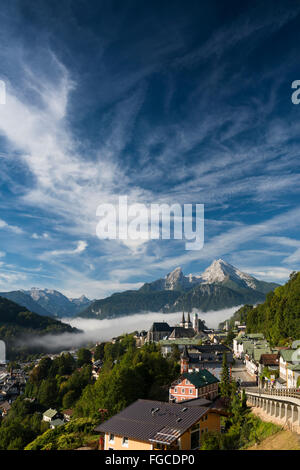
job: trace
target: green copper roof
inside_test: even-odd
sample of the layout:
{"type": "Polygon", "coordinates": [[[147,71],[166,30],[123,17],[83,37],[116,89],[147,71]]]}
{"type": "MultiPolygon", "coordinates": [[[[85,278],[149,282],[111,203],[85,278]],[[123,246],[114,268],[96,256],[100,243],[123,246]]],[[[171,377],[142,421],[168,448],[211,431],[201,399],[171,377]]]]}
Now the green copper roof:
{"type": "Polygon", "coordinates": [[[300,364],[289,364],[288,363],[287,368],[294,371],[299,371],[300,373],[300,364]]]}
{"type": "Polygon", "coordinates": [[[191,382],[194,386],[198,388],[209,385],[214,383],[218,383],[219,381],[216,377],[207,370],[206,369],[202,369],[202,370],[198,372],[186,373],[182,374],[183,377],[191,382]]]}
{"type": "Polygon", "coordinates": [[[198,337],[198,339],[188,338],[181,338],[183,339],[178,338],[177,339],[171,340],[163,340],[159,341],[159,344],[162,346],[181,345],[198,345],[200,340],[198,337]]]}
{"type": "Polygon", "coordinates": [[[280,354],[284,361],[288,362],[295,361],[300,361],[300,348],[299,350],[293,349],[288,349],[286,350],[284,349],[280,351],[280,354]]]}

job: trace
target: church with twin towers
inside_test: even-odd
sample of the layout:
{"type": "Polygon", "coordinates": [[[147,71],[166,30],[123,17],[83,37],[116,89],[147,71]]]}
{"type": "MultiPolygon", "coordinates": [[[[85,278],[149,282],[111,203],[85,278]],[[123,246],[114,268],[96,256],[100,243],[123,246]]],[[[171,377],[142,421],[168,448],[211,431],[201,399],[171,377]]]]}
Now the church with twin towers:
{"type": "Polygon", "coordinates": [[[183,310],[182,317],[180,324],[180,327],[188,329],[193,329],[197,334],[199,331],[199,323],[198,314],[196,313],[194,313],[193,317],[193,321],[191,321],[190,313],[188,311],[187,316],[186,320],[185,318],[185,314],[183,310]]]}
{"type": "Polygon", "coordinates": [[[204,323],[198,318],[198,314],[194,313],[192,322],[190,313],[187,313],[187,317],[183,311],[181,321],[178,326],[171,326],[167,323],[165,321],[161,322],[155,322],[147,333],[146,342],[157,342],[162,340],[171,339],[169,340],[188,338],[193,338],[199,333],[200,333],[204,325],[204,323]]]}

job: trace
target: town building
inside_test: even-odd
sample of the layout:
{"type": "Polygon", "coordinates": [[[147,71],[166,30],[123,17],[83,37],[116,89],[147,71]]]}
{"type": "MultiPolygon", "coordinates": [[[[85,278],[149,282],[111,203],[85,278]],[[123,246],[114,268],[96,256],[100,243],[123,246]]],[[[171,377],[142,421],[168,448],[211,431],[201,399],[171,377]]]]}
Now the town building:
{"type": "Polygon", "coordinates": [[[147,337],[147,331],[143,330],[139,332],[136,332],[134,336],[136,343],[136,347],[140,348],[141,347],[145,344],[147,337]]]}
{"type": "Polygon", "coordinates": [[[179,325],[174,326],[170,326],[165,322],[155,322],[150,329],[147,334],[145,341],[148,342],[158,342],[164,340],[168,340],[170,341],[178,339],[199,337],[199,335],[204,335],[207,339],[207,336],[202,332],[202,328],[204,324],[198,317],[198,313],[194,313],[193,322],[191,320],[190,314],[189,312],[186,318],[183,311],[181,320],[179,325]]]}
{"type": "Polygon", "coordinates": [[[185,315],[183,311],[182,315],[182,319],[180,323],[180,327],[189,329],[193,329],[193,325],[190,318],[190,313],[188,313],[187,319],[185,319],[185,315]]]}
{"type": "Polygon", "coordinates": [[[100,450],[128,450],[132,451],[137,450],[188,450],[199,449],[201,442],[201,437],[206,433],[210,431],[220,432],[220,418],[221,414],[217,410],[206,407],[185,405],[147,400],[138,400],[113,417],[96,427],[95,431],[101,433],[100,442],[100,450]]]}
{"type": "Polygon", "coordinates": [[[71,419],[73,415],[73,411],[72,409],[68,409],[64,411],[63,412],[63,416],[65,421],[69,422],[71,419]]]}
{"type": "Polygon", "coordinates": [[[171,384],[169,391],[169,401],[177,403],[190,399],[201,398],[209,400],[212,400],[216,398],[218,394],[218,388],[219,380],[215,376],[205,369],[203,369],[197,372],[185,372],[181,373],[180,377],[171,384]]]}
{"type": "Polygon", "coordinates": [[[169,342],[170,341],[181,338],[191,338],[195,337],[195,332],[193,328],[181,327],[174,327],[171,333],[168,338],[169,342]]]}
{"type": "Polygon", "coordinates": [[[192,345],[194,346],[185,345],[181,357],[181,372],[197,372],[205,369],[219,379],[220,379],[222,370],[223,355],[225,354],[229,368],[231,369],[233,362],[233,356],[231,350],[227,346],[220,344],[205,344],[201,345],[192,345]],[[183,363],[187,364],[186,369],[183,369],[183,363]]]}
{"type": "Polygon", "coordinates": [[[62,419],[58,418],[57,419],[51,420],[50,423],[50,429],[54,429],[61,426],[65,424],[65,423],[62,419]]]}
{"type": "Polygon", "coordinates": [[[241,334],[237,336],[237,337],[233,339],[233,352],[235,357],[240,359],[244,359],[245,355],[250,347],[269,347],[268,343],[265,339],[263,333],[255,333],[253,334],[241,334]]]}
{"type": "Polygon", "coordinates": [[[271,353],[261,354],[260,361],[259,359],[258,373],[261,374],[265,368],[269,369],[268,370],[276,372],[279,371],[279,354],[278,352],[276,353],[271,353]]]}
{"type": "Polygon", "coordinates": [[[11,407],[11,404],[7,401],[2,402],[4,403],[0,403],[0,416],[4,417],[5,416],[7,415],[11,407]]]}
{"type": "Polygon", "coordinates": [[[167,339],[170,335],[173,329],[173,328],[168,325],[168,323],[164,322],[155,322],[150,329],[147,334],[147,342],[157,342],[164,339],[167,339]]]}
{"type": "Polygon", "coordinates": [[[292,388],[297,387],[299,376],[300,378],[300,348],[294,348],[296,349],[291,348],[291,349],[280,349],[279,369],[279,373],[280,377],[284,383],[287,388],[292,388]]]}
{"type": "Polygon", "coordinates": [[[186,345],[189,348],[195,347],[199,345],[200,342],[204,344],[209,343],[211,343],[210,342],[205,334],[202,335],[202,332],[199,332],[197,335],[192,338],[176,338],[171,340],[169,339],[165,340],[161,340],[159,343],[161,350],[163,356],[167,358],[168,354],[172,353],[174,346],[177,346],[181,353],[186,345]]]}
{"type": "Polygon", "coordinates": [[[49,423],[57,418],[59,418],[59,413],[56,411],[58,410],[52,409],[51,408],[49,409],[43,413],[43,421],[48,422],[50,422],[49,423]]]}

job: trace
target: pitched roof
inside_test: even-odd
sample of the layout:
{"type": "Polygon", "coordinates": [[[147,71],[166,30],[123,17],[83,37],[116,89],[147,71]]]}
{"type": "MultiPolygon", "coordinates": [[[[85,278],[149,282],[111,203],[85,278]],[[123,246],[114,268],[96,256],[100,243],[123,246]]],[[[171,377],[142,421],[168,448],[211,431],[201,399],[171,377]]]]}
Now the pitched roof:
{"type": "Polygon", "coordinates": [[[262,333],[254,333],[250,334],[250,333],[246,335],[248,338],[253,339],[264,339],[264,334],[262,333]]]}
{"type": "Polygon", "coordinates": [[[193,399],[185,400],[181,401],[180,403],[185,405],[185,404],[189,406],[198,406],[207,407],[211,405],[212,403],[212,401],[204,398],[191,398],[193,399]]]}
{"type": "Polygon", "coordinates": [[[173,329],[172,327],[172,332],[169,337],[170,338],[191,338],[195,336],[195,331],[193,328],[175,327],[173,329]]]}
{"type": "Polygon", "coordinates": [[[49,418],[53,418],[57,413],[57,410],[53,409],[49,408],[51,409],[49,409],[43,413],[43,416],[45,416],[49,418]]]}
{"type": "Polygon", "coordinates": [[[179,345],[183,345],[185,344],[191,346],[195,346],[199,344],[199,338],[194,337],[192,338],[178,338],[169,340],[160,340],[159,343],[162,346],[166,346],[179,345]]]}
{"type": "Polygon", "coordinates": [[[209,344],[205,345],[200,345],[196,346],[196,349],[200,352],[204,353],[223,352],[229,353],[231,352],[229,348],[227,346],[220,344],[209,344]]]}
{"type": "Polygon", "coordinates": [[[135,402],[110,419],[96,427],[96,432],[103,432],[123,436],[142,441],[157,442],[169,444],[176,440],[190,428],[194,424],[198,422],[203,415],[207,412],[207,408],[162,402],[140,399],[135,402]]]}
{"type": "Polygon", "coordinates": [[[60,419],[56,419],[54,420],[50,423],[52,427],[53,426],[55,427],[57,426],[61,426],[65,424],[66,423],[62,420],[60,419]]]}
{"type": "Polygon", "coordinates": [[[202,369],[202,370],[198,372],[186,373],[182,374],[183,377],[191,382],[195,387],[199,388],[208,385],[216,383],[220,382],[219,381],[214,375],[207,370],[206,369],[202,369]]]}
{"type": "Polygon", "coordinates": [[[172,331],[173,328],[168,325],[168,323],[164,322],[154,322],[150,330],[150,331],[155,332],[159,332],[172,331]]]}
{"type": "Polygon", "coordinates": [[[298,371],[296,372],[300,371],[300,364],[289,364],[288,363],[287,368],[294,371],[298,371]]]}
{"type": "Polygon", "coordinates": [[[270,365],[278,365],[279,361],[278,354],[262,354],[260,358],[260,363],[267,366],[270,365]]]}
{"type": "Polygon", "coordinates": [[[300,361],[300,348],[299,350],[295,349],[282,349],[284,350],[280,350],[280,354],[284,361],[289,362],[294,361],[292,362],[296,362],[300,361]]]}
{"type": "Polygon", "coordinates": [[[268,347],[261,347],[263,348],[258,347],[253,349],[250,354],[254,360],[259,362],[261,358],[262,355],[270,354],[271,353],[271,349],[268,347]]]}
{"type": "Polygon", "coordinates": [[[181,355],[182,360],[183,359],[189,359],[189,355],[188,350],[185,344],[182,354],[181,355]]]}

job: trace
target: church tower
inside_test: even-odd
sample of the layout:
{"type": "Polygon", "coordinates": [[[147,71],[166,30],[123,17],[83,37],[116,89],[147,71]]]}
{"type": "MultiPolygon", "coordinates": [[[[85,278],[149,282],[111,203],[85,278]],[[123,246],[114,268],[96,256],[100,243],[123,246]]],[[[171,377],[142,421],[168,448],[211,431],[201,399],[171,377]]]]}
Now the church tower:
{"type": "Polygon", "coordinates": [[[199,331],[199,325],[198,314],[196,313],[194,314],[193,323],[193,328],[197,334],[199,331]]]}
{"type": "Polygon", "coordinates": [[[190,317],[190,313],[188,313],[187,319],[184,326],[186,328],[191,328],[193,327],[190,317]]]}
{"type": "Polygon", "coordinates": [[[190,360],[188,352],[186,345],[185,344],[184,349],[181,355],[180,362],[180,370],[181,374],[186,373],[188,372],[189,366],[189,360],[190,360]]]}
{"type": "Polygon", "coordinates": [[[185,327],[185,317],[184,312],[183,310],[182,317],[182,321],[181,319],[180,327],[185,327]]]}

